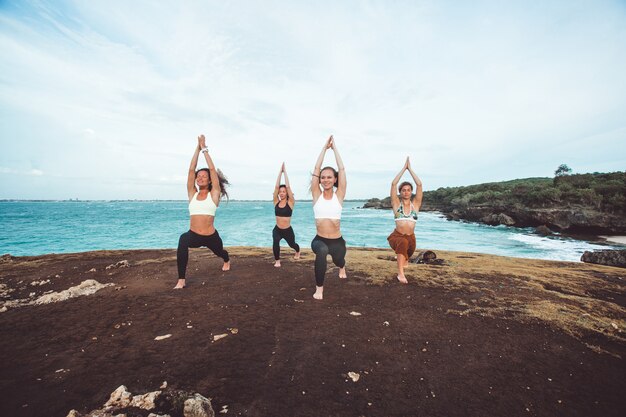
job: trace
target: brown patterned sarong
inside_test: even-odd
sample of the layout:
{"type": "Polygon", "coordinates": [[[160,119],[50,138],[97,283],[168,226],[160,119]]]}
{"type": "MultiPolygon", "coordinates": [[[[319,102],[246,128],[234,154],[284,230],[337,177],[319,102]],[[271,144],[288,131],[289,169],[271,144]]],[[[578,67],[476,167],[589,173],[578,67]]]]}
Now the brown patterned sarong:
{"type": "Polygon", "coordinates": [[[395,252],[396,254],[404,256],[406,260],[410,259],[415,251],[416,247],[416,239],[414,234],[409,235],[405,235],[400,233],[395,229],[387,239],[391,247],[395,252]]]}

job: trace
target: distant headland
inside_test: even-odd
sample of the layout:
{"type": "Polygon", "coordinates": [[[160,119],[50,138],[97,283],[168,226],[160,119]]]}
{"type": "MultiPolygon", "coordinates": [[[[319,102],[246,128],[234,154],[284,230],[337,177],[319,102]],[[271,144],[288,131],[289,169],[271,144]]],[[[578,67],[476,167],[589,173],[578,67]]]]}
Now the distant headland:
{"type": "MultiPolygon", "coordinates": [[[[626,233],[626,172],[574,174],[569,174],[567,166],[562,166],[557,169],[555,177],[529,178],[459,187],[450,187],[424,192],[423,204],[421,210],[442,212],[449,220],[463,220],[492,225],[503,225],[519,227],[537,227],[537,231],[542,234],[549,234],[553,232],[593,235],[626,233]]],[[[390,196],[383,199],[373,198],[367,201],[363,208],[391,209],[390,196]]]]}

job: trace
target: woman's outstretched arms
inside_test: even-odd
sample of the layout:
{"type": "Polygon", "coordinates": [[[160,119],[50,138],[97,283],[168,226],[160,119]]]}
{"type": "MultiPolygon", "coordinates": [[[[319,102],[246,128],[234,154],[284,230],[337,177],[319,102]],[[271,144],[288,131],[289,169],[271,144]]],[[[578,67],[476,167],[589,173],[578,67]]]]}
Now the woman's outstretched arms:
{"type": "Polygon", "coordinates": [[[283,163],[279,172],[276,182],[273,194],[273,202],[275,206],[278,203],[279,199],[278,197],[281,179],[284,169],[284,163],[283,163]]]}
{"type": "Polygon", "coordinates": [[[409,159],[407,157],[407,169],[415,182],[416,187],[415,194],[413,201],[414,208],[419,211],[422,203],[423,193],[423,188],[422,183],[416,173],[412,170],[409,159]]]}
{"type": "Polygon", "coordinates": [[[292,209],[295,204],[295,198],[291,188],[290,185],[287,173],[284,162],[283,161],[282,168],[282,172],[284,173],[285,183],[287,193],[288,197],[288,203],[292,209]]]}
{"type": "Polygon", "coordinates": [[[324,158],[326,151],[331,147],[332,139],[332,134],[325,143],[319,156],[316,162],[313,172],[311,182],[311,190],[314,203],[321,194],[320,185],[320,174],[321,168],[324,158]]]}
{"type": "Polygon", "coordinates": [[[390,196],[392,207],[394,211],[399,207],[400,203],[397,190],[398,184],[401,178],[404,173],[408,168],[409,159],[408,156],[403,167],[393,180],[391,186],[390,192],[390,196]]]}
{"type": "Polygon", "coordinates": [[[338,184],[336,193],[339,200],[340,200],[342,204],[346,194],[347,185],[347,181],[345,169],[344,165],[333,138],[331,134],[330,145],[333,150],[334,154],[338,167],[338,184]]]}
{"type": "Polygon", "coordinates": [[[211,196],[216,205],[220,204],[219,203],[221,191],[220,183],[216,168],[209,154],[208,148],[206,146],[206,140],[204,135],[200,135],[198,138],[201,150],[205,157],[209,170],[210,178],[212,187],[211,192],[211,196]]]}
{"type": "Polygon", "coordinates": [[[200,140],[198,140],[198,144],[195,149],[193,156],[190,163],[188,174],[187,185],[188,199],[191,200],[196,192],[195,179],[195,171],[197,166],[200,150],[201,152],[200,140]]]}

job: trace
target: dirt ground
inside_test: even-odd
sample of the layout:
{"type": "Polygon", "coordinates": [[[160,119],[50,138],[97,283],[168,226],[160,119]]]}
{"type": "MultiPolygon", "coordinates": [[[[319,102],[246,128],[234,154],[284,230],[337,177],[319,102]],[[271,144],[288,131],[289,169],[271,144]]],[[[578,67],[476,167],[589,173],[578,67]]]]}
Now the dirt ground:
{"type": "Polygon", "coordinates": [[[174,291],[176,269],[175,250],[112,251],[4,259],[0,265],[1,304],[9,308],[0,314],[0,416],[65,416],[72,408],[84,412],[101,407],[113,390],[124,383],[133,394],[157,390],[165,380],[170,387],[197,392],[212,399],[216,412],[227,405],[228,415],[271,416],[626,416],[626,337],[626,270],[575,263],[528,260],[449,252],[437,253],[447,261],[443,266],[411,265],[407,270],[409,286],[393,280],[395,264],[390,250],[348,249],[348,280],[338,280],[336,267],[328,270],[323,301],[314,301],[313,255],[305,250],[302,261],[291,260],[291,251],[284,249],[283,268],[274,268],[270,249],[231,247],[232,271],[221,272],[221,261],[203,249],[191,251],[186,290],[174,291]],[[114,284],[93,294],[50,304],[16,306],[16,299],[25,304],[48,291],[62,291],[87,279],[114,284]],[[131,267],[105,268],[126,259],[131,267]],[[355,383],[347,373],[360,375],[355,383]],[[228,335],[214,342],[214,335],[228,335]]]}

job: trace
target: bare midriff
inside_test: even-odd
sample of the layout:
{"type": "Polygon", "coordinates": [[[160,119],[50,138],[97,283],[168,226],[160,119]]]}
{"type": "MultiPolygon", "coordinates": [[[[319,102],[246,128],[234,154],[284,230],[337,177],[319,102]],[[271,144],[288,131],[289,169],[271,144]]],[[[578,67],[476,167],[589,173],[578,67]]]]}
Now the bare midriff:
{"type": "Polygon", "coordinates": [[[340,219],[315,219],[317,232],[317,235],[324,238],[333,239],[341,237],[340,224],[340,219]]]}
{"type": "Polygon", "coordinates": [[[396,224],[395,230],[399,233],[405,235],[410,235],[414,234],[415,227],[415,223],[411,221],[397,221],[396,224]]]}
{"type": "Polygon", "coordinates": [[[291,217],[284,217],[276,216],[276,224],[278,228],[282,229],[286,229],[290,227],[290,223],[291,217]]]}
{"type": "Polygon", "coordinates": [[[190,215],[190,230],[198,234],[207,236],[215,233],[214,222],[215,217],[208,215],[190,215]]]}

